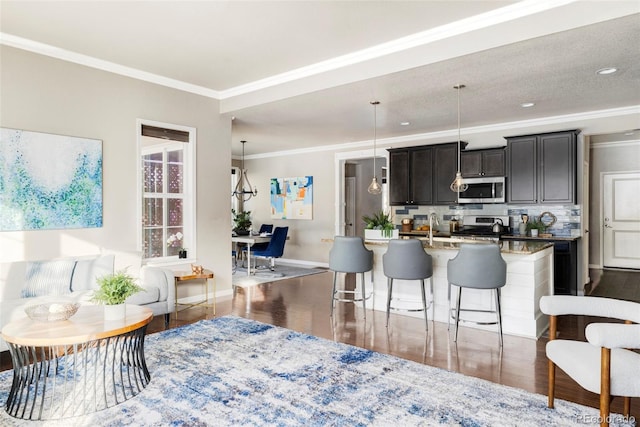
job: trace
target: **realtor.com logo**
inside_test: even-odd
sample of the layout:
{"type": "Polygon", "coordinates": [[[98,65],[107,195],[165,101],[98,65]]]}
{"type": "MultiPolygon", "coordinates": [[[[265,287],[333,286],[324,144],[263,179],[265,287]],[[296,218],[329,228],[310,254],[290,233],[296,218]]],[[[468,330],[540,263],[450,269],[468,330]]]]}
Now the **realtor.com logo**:
{"type": "Polygon", "coordinates": [[[601,424],[605,421],[610,424],[622,424],[635,425],[636,420],[634,416],[625,416],[618,414],[610,414],[604,419],[598,415],[577,415],[577,421],[586,424],[601,424]]]}

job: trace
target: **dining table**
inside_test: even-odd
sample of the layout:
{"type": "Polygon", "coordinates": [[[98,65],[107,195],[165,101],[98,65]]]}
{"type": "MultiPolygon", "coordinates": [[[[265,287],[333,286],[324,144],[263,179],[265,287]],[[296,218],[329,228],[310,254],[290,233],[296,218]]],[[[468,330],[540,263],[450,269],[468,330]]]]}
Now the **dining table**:
{"type": "Polygon", "coordinates": [[[250,276],[256,269],[252,270],[251,265],[251,247],[258,243],[268,243],[271,239],[271,233],[261,233],[263,234],[237,235],[232,235],[231,243],[242,243],[246,244],[247,250],[247,275],[250,276]]]}

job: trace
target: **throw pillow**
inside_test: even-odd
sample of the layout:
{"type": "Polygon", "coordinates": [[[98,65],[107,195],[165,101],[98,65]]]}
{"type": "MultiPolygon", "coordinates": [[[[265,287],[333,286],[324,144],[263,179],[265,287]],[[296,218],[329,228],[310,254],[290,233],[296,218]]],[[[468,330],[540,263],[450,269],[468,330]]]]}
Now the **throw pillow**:
{"type": "Polygon", "coordinates": [[[25,284],[21,294],[23,298],[46,296],[52,296],[67,295],[71,293],[71,280],[76,261],[74,260],[53,260],[49,261],[37,261],[28,263],[26,271],[25,284]]]}

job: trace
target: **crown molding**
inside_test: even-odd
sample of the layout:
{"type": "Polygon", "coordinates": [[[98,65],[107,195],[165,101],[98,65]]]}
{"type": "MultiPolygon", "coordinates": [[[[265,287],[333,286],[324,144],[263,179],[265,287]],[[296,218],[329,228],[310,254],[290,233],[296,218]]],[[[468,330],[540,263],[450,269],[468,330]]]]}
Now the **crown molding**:
{"type": "Polygon", "coordinates": [[[101,60],[93,57],[73,52],[50,45],[42,43],[5,33],[0,33],[0,44],[55,58],[128,77],[191,93],[220,100],[220,92],[211,89],[177,80],[125,66],[108,61],[101,60]]]}
{"type": "Polygon", "coordinates": [[[591,142],[589,146],[593,149],[613,148],[632,147],[636,147],[640,146],[640,140],[623,140],[619,141],[599,142],[591,142]]]}

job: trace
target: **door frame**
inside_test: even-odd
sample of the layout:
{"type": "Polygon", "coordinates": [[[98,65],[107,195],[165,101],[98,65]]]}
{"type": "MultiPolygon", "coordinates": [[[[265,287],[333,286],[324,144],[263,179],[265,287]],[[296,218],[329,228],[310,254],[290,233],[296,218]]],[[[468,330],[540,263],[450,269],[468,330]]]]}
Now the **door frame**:
{"type": "MultiPolygon", "coordinates": [[[[334,205],[335,212],[334,217],[334,235],[342,236],[345,232],[345,169],[345,165],[349,160],[369,159],[374,157],[374,149],[369,149],[347,152],[340,152],[335,154],[334,161],[335,202],[334,205]]],[[[384,210],[388,208],[388,186],[383,184],[382,209],[384,210]]],[[[388,168],[389,162],[388,151],[377,149],[375,158],[384,158],[388,168]]]]}

